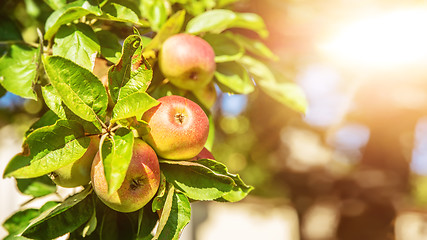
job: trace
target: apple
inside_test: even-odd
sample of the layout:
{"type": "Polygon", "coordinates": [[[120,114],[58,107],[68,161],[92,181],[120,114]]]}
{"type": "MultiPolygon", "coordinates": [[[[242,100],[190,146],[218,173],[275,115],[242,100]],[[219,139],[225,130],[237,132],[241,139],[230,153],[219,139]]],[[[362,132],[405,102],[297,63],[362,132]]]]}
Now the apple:
{"type": "Polygon", "coordinates": [[[90,142],[89,146],[87,150],[81,158],[61,168],[50,173],[49,175],[53,182],[58,185],[63,187],[70,188],[88,184],[90,180],[91,165],[95,156],[98,151],[99,140],[98,136],[92,136],[90,142]]]}
{"type": "Polygon", "coordinates": [[[127,170],[125,178],[120,188],[115,192],[111,194],[108,193],[108,186],[105,176],[103,163],[98,153],[93,161],[91,175],[93,189],[101,201],[114,210],[121,212],[132,212],[140,209],[148,203],[154,196],[158,189],[160,182],[160,169],[158,159],[153,149],[146,143],[140,139],[135,138],[134,143],[131,161],[127,170]]]}
{"type": "Polygon", "coordinates": [[[172,95],[159,98],[160,104],[150,109],[143,114],[142,119],[148,123],[150,130],[147,134],[142,136],[145,141],[152,146],[152,147],[160,157],[172,160],[179,160],[190,159],[197,155],[203,148],[207,140],[209,132],[209,122],[208,118],[200,106],[188,99],[180,96],[172,95]]]}
{"type": "Polygon", "coordinates": [[[165,41],[162,46],[159,53],[159,67],[164,76],[173,84],[183,89],[192,90],[202,88],[208,84],[212,79],[216,68],[215,59],[215,54],[213,49],[208,42],[201,38],[190,34],[181,33],[172,36],[165,41]]]}
{"type": "Polygon", "coordinates": [[[208,149],[204,148],[203,148],[201,152],[194,157],[195,158],[190,159],[190,161],[196,161],[202,159],[210,159],[215,160],[214,156],[213,155],[208,149]]]}

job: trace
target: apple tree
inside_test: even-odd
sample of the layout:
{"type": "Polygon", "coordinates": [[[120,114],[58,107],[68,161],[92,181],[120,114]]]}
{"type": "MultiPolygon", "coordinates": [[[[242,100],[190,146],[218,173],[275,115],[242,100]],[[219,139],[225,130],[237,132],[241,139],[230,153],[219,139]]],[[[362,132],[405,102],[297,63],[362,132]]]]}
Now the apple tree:
{"type": "Polygon", "coordinates": [[[238,174],[230,173],[225,165],[210,153],[215,131],[212,108],[216,106],[218,94],[249,94],[259,89],[295,111],[304,112],[306,105],[304,95],[295,84],[278,80],[268,63],[278,59],[261,40],[269,35],[262,18],[253,13],[236,12],[232,10],[236,0],[149,0],[105,1],[87,0],[24,0],[3,2],[0,29],[0,81],[3,94],[7,91],[24,98],[40,101],[44,107],[40,118],[27,130],[22,145],[22,152],[16,154],[9,162],[2,176],[15,178],[20,192],[37,198],[57,192],[56,186],[69,187],[83,186],[82,190],[60,202],[47,202],[39,209],[20,209],[2,224],[9,232],[8,238],[51,239],[67,234],[72,239],[177,239],[191,217],[191,201],[237,202],[246,197],[253,188],[245,183],[238,174]],[[259,37],[248,37],[243,31],[255,32],[259,37]],[[30,24],[22,14],[34,20],[30,24]]]}

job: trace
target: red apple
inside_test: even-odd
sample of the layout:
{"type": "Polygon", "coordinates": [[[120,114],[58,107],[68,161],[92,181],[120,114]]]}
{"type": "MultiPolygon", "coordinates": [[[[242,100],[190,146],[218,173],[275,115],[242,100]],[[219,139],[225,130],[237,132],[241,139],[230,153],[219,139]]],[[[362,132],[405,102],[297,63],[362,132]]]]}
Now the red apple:
{"type": "Polygon", "coordinates": [[[108,187],[104,171],[103,163],[100,158],[99,154],[96,155],[92,167],[91,177],[94,190],[98,197],[108,206],[116,211],[125,212],[132,212],[142,208],[144,206],[153,198],[158,189],[160,182],[160,171],[159,164],[155,151],[146,143],[139,139],[135,139],[132,156],[125,178],[120,188],[115,192],[110,195],[108,192],[108,187]]]}
{"type": "Polygon", "coordinates": [[[189,34],[181,33],[168,38],[163,44],[160,50],[159,57],[159,66],[164,76],[173,84],[183,89],[192,90],[202,88],[208,84],[212,79],[216,68],[214,51],[208,42],[199,37],[189,34]]]}
{"type": "Polygon", "coordinates": [[[49,175],[53,181],[55,183],[60,186],[70,188],[88,184],[90,179],[91,166],[95,156],[98,151],[99,140],[98,136],[92,136],[90,142],[89,147],[83,156],[78,160],[50,173],[49,175]]]}
{"type": "Polygon", "coordinates": [[[163,97],[157,100],[161,103],[144,113],[142,119],[147,122],[150,128],[149,133],[143,136],[144,141],[151,145],[158,155],[163,158],[174,160],[190,159],[197,155],[203,148],[207,140],[209,129],[209,122],[208,118],[200,106],[190,100],[180,96],[171,95],[163,97]]]}

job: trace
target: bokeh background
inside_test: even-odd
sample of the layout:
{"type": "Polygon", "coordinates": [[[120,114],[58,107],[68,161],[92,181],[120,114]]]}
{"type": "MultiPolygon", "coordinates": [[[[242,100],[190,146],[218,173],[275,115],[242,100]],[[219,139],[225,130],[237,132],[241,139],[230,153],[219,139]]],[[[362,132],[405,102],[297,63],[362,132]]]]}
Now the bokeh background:
{"type": "MultiPolygon", "coordinates": [[[[282,77],[281,81],[294,81],[303,89],[310,105],[306,115],[298,114],[277,102],[259,90],[247,96],[218,93],[218,102],[213,108],[216,130],[213,153],[217,160],[224,162],[231,172],[239,173],[247,183],[256,188],[247,199],[238,203],[193,203],[192,221],[183,234],[183,239],[194,240],[218,239],[325,240],[383,240],[387,239],[410,240],[427,239],[427,2],[418,0],[244,0],[234,5],[235,10],[259,13],[265,20],[271,35],[264,41],[281,60],[270,64],[282,77]]],[[[0,168],[2,172],[11,156],[19,152],[24,132],[44,109],[39,103],[25,100],[8,93],[0,99],[0,168]]],[[[2,222],[23,204],[31,199],[27,196],[19,195],[13,179],[0,179],[0,221],[2,222]]],[[[47,16],[37,16],[37,0],[23,0],[15,15],[21,14],[25,40],[30,41],[36,28],[33,19],[47,16]]],[[[57,198],[70,193],[61,188],[57,198]]],[[[6,234],[1,228],[0,238],[6,234]]],[[[256,34],[244,33],[256,38],[256,34]]]]}

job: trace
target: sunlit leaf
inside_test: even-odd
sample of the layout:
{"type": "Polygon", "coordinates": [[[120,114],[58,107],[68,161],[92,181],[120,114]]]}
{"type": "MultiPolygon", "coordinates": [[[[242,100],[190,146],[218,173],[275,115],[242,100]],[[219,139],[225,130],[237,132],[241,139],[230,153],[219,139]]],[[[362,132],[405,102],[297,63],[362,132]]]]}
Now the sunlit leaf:
{"type": "Polygon", "coordinates": [[[22,97],[32,99],[36,99],[36,96],[33,90],[33,84],[36,79],[38,66],[40,64],[38,56],[39,49],[26,46],[26,45],[15,44],[10,46],[9,50],[7,52],[4,56],[0,58],[0,82],[5,89],[13,93],[22,97]]]}
{"type": "Polygon", "coordinates": [[[65,0],[42,0],[54,10],[60,9],[61,8],[65,6],[67,1],[65,0]]]}
{"type": "Polygon", "coordinates": [[[139,18],[137,14],[134,10],[117,2],[107,2],[102,8],[103,13],[105,13],[100,17],[115,21],[128,22],[135,24],[139,24],[140,26],[139,18]]]}
{"type": "Polygon", "coordinates": [[[154,0],[150,1],[141,1],[140,6],[141,4],[141,9],[143,17],[147,19],[150,23],[150,26],[152,30],[158,32],[166,21],[168,16],[169,3],[167,1],[163,0],[154,0]]]}
{"type": "Polygon", "coordinates": [[[144,112],[160,103],[145,92],[136,92],[132,94],[120,99],[114,107],[113,110],[112,117],[111,121],[116,121],[122,119],[133,117],[135,116],[137,119],[141,119],[144,112]]]}
{"type": "Polygon", "coordinates": [[[184,23],[185,17],[185,11],[182,10],[177,12],[169,18],[156,35],[153,39],[144,49],[144,51],[152,50],[155,49],[159,49],[161,45],[167,38],[180,32],[184,23]]]}
{"type": "Polygon", "coordinates": [[[270,59],[276,61],[278,60],[278,56],[273,53],[265,44],[258,40],[249,38],[239,34],[234,34],[230,32],[226,32],[225,34],[241,45],[241,46],[249,52],[259,57],[270,59]]]}
{"type": "Polygon", "coordinates": [[[128,96],[138,92],[145,92],[149,85],[153,74],[151,67],[142,55],[141,46],[141,38],[137,35],[131,35],[125,39],[121,59],[117,64],[111,67],[108,73],[110,94],[114,102],[116,102],[128,96]]]}
{"type": "Polygon", "coordinates": [[[114,63],[117,63],[120,59],[122,46],[120,45],[118,37],[113,33],[111,31],[103,30],[99,30],[101,31],[96,31],[95,33],[98,39],[101,39],[100,44],[101,50],[100,48],[101,54],[101,55],[105,57],[108,60],[114,63]]]}
{"type": "Polygon", "coordinates": [[[245,68],[240,64],[236,62],[227,62],[225,63],[218,63],[216,72],[214,74],[215,78],[225,92],[229,92],[242,94],[246,94],[250,93],[254,91],[254,85],[245,68]]]}
{"type": "Polygon", "coordinates": [[[275,77],[271,70],[267,67],[267,65],[260,61],[256,59],[246,55],[237,61],[244,66],[251,75],[253,79],[254,79],[256,83],[267,82],[273,83],[277,82],[275,77]]]}
{"type": "Polygon", "coordinates": [[[304,93],[300,87],[294,83],[288,82],[272,83],[274,82],[262,82],[258,84],[267,94],[279,102],[285,105],[298,112],[303,113],[307,112],[308,103],[306,97],[304,93]]]}
{"type": "Polygon", "coordinates": [[[92,14],[99,16],[103,13],[99,7],[97,2],[93,0],[79,0],[74,2],[69,3],[63,7],[58,9],[52,13],[46,21],[45,26],[45,33],[44,38],[47,40],[51,39],[62,25],[69,23],[75,20],[87,15],[92,14]]]}
{"type": "Polygon", "coordinates": [[[52,85],[57,91],[65,105],[73,111],[78,116],[87,121],[96,121],[105,118],[108,103],[108,99],[106,91],[100,80],[91,72],[69,60],[58,56],[53,56],[44,58],[44,65],[52,85]]]}
{"type": "Polygon", "coordinates": [[[94,32],[90,26],[82,23],[77,23],[79,24],[64,25],[60,27],[54,39],[55,43],[52,48],[53,55],[57,55],[71,60],[81,66],[92,71],[94,66],[94,61],[97,53],[100,52],[100,46],[97,37],[94,32]]]}
{"type": "Polygon", "coordinates": [[[168,190],[168,191],[165,203],[162,212],[156,234],[153,239],[170,240],[178,240],[181,233],[185,226],[189,223],[191,216],[191,208],[190,203],[188,199],[184,194],[176,192],[174,187],[172,185],[168,190]]]}
{"type": "Polygon", "coordinates": [[[102,158],[105,174],[106,179],[108,186],[108,190],[109,194],[113,193],[120,188],[125,178],[127,170],[131,160],[132,156],[132,151],[134,142],[134,138],[133,133],[129,129],[123,128],[119,128],[115,133],[115,135],[111,138],[107,138],[104,142],[102,146],[102,158]]]}
{"type": "Polygon", "coordinates": [[[51,84],[46,86],[42,87],[42,94],[46,104],[51,110],[57,118],[68,120],[74,120],[78,122],[83,125],[85,132],[95,134],[101,133],[102,129],[101,125],[98,121],[92,122],[87,121],[81,118],[72,112],[63,102],[59,94],[56,90],[51,84]]]}
{"type": "Polygon", "coordinates": [[[58,120],[54,125],[40,128],[30,133],[24,143],[29,148],[30,156],[18,155],[11,160],[5,171],[6,176],[12,176],[16,178],[32,178],[41,176],[56,170],[77,160],[85,153],[89,145],[90,138],[85,136],[83,126],[74,121],[58,120]],[[27,159],[32,159],[29,165],[21,166],[22,165],[28,163],[27,159]]]}
{"type": "Polygon", "coordinates": [[[252,13],[240,13],[234,12],[230,10],[224,9],[216,9],[207,11],[197,16],[189,21],[186,28],[187,33],[195,34],[199,34],[205,32],[220,33],[227,29],[232,28],[242,28],[252,30],[258,33],[262,37],[268,37],[268,32],[265,25],[263,19],[259,15],[252,13]]]}
{"type": "Polygon", "coordinates": [[[228,176],[216,173],[204,165],[195,162],[181,161],[175,161],[161,160],[160,162],[162,170],[168,182],[172,183],[175,187],[185,193],[190,198],[196,200],[213,200],[218,198],[231,191],[234,185],[234,181],[228,176]]]}
{"type": "Polygon", "coordinates": [[[210,45],[211,45],[214,50],[215,54],[215,62],[225,62],[237,60],[243,56],[244,52],[244,51],[243,47],[238,44],[231,38],[226,35],[222,34],[208,34],[203,37],[210,45]]]}
{"type": "Polygon", "coordinates": [[[235,21],[236,17],[236,13],[230,10],[222,9],[215,9],[217,10],[208,11],[202,14],[197,16],[189,21],[186,28],[186,32],[193,34],[196,34],[204,32],[219,33],[223,31],[228,28],[235,21]]]}
{"type": "Polygon", "coordinates": [[[90,219],[94,210],[94,204],[93,199],[90,194],[92,190],[88,188],[79,193],[67,198],[63,203],[52,209],[43,212],[40,216],[33,220],[29,227],[24,231],[22,235],[29,238],[42,239],[53,239],[63,235],[66,233],[73,231],[82,225],[90,219]]]}
{"type": "Polygon", "coordinates": [[[223,200],[231,202],[236,202],[241,200],[247,196],[253,189],[253,187],[246,185],[243,181],[238,174],[233,174],[229,173],[227,167],[223,164],[217,161],[210,159],[199,159],[201,160],[197,160],[197,163],[201,164],[207,167],[213,171],[219,174],[222,174],[231,177],[235,183],[232,190],[221,197],[221,200],[223,200]]]}

